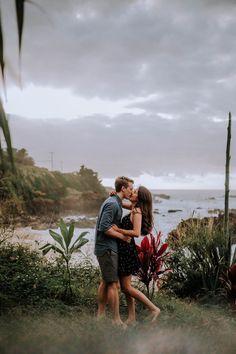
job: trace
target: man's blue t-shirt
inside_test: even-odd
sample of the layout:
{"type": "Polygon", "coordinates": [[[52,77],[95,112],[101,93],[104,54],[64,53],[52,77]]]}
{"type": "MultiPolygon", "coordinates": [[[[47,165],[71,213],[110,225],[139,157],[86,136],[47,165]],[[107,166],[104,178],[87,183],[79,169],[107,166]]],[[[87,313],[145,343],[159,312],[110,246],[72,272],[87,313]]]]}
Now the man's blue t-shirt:
{"type": "Polygon", "coordinates": [[[95,249],[94,253],[98,256],[102,256],[107,250],[112,250],[117,253],[118,252],[117,243],[116,239],[106,235],[105,232],[111,228],[113,224],[119,226],[121,221],[122,215],[122,203],[120,198],[116,195],[107,198],[102,205],[99,214],[95,231],[95,249]]]}

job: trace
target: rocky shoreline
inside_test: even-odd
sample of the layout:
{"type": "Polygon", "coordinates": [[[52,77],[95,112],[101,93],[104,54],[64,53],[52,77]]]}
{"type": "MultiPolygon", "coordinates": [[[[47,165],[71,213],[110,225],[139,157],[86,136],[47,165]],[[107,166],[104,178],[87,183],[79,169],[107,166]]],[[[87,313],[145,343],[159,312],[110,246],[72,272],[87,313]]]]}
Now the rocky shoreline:
{"type": "MultiPolygon", "coordinates": [[[[195,225],[197,226],[201,225],[203,226],[207,225],[211,225],[220,228],[222,228],[223,224],[224,216],[223,212],[218,215],[219,216],[214,216],[204,217],[200,219],[198,218],[190,218],[186,220],[182,220],[177,226],[177,227],[168,234],[168,238],[167,239],[171,242],[173,242],[181,237],[181,234],[185,234],[188,229],[195,225]]],[[[231,209],[229,213],[229,229],[231,230],[232,234],[232,242],[236,244],[236,209],[231,209]]]]}
{"type": "Polygon", "coordinates": [[[97,217],[93,215],[70,215],[66,214],[68,215],[62,215],[40,216],[30,216],[19,218],[14,219],[14,227],[15,229],[20,228],[31,227],[32,230],[38,230],[57,229],[60,220],[62,217],[68,226],[72,221],[75,225],[75,227],[80,228],[93,228],[97,225],[96,224],[97,217]]]}

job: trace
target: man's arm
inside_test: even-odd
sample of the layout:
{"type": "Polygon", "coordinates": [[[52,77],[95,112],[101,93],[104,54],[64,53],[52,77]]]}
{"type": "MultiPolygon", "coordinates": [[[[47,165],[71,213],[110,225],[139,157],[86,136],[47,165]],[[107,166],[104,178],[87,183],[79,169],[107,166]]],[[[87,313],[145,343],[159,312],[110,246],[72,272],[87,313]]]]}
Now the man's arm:
{"type": "Polygon", "coordinates": [[[115,231],[112,227],[114,223],[115,216],[117,209],[118,205],[111,203],[107,203],[104,207],[103,211],[98,228],[98,230],[103,232],[106,236],[114,238],[124,240],[122,241],[130,242],[131,238],[126,236],[119,232],[115,231]]]}
{"type": "Polygon", "coordinates": [[[122,199],[122,208],[124,208],[130,210],[132,209],[132,203],[128,201],[123,201],[122,199]]]}
{"type": "Polygon", "coordinates": [[[106,235],[113,238],[120,239],[123,241],[125,241],[129,243],[131,241],[131,237],[130,236],[126,236],[121,233],[117,231],[115,231],[111,226],[111,228],[106,231],[105,230],[105,235],[106,235]]]}

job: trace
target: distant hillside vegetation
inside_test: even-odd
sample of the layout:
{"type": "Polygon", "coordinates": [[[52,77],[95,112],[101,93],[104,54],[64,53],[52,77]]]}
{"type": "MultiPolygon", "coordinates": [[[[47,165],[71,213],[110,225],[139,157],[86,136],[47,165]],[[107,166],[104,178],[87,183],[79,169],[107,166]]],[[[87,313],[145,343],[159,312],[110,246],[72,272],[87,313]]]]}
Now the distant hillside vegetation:
{"type": "Polygon", "coordinates": [[[2,216],[8,213],[18,216],[22,214],[27,213],[34,215],[43,215],[49,213],[54,213],[56,214],[68,212],[97,212],[101,204],[108,194],[106,190],[102,185],[97,173],[83,165],[78,172],[66,173],[62,173],[58,171],[49,171],[48,169],[35,166],[34,162],[25,149],[18,150],[14,149],[14,155],[17,172],[16,174],[9,173],[4,175],[0,180],[0,197],[1,203],[0,212],[2,216]]]}

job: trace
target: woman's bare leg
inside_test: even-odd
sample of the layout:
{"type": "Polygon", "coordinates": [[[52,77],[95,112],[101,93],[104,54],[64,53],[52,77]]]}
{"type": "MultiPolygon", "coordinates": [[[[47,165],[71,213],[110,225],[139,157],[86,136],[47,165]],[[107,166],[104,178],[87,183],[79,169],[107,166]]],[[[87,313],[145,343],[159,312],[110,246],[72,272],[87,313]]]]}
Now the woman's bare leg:
{"type": "Polygon", "coordinates": [[[125,323],[128,324],[134,323],[136,321],[135,304],[135,299],[128,294],[125,294],[126,298],[126,300],[128,308],[128,317],[125,323]]]}
{"type": "Polygon", "coordinates": [[[131,285],[131,275],[129,276],[125,276],[120,278],[121,287],[123,292],[128,295],[136,299],[144,304],[149,310],[152,316],[152,320],[155,320],[160,313],[160,309],[151,302],[142,292],[135,288],[131,285]]]}

